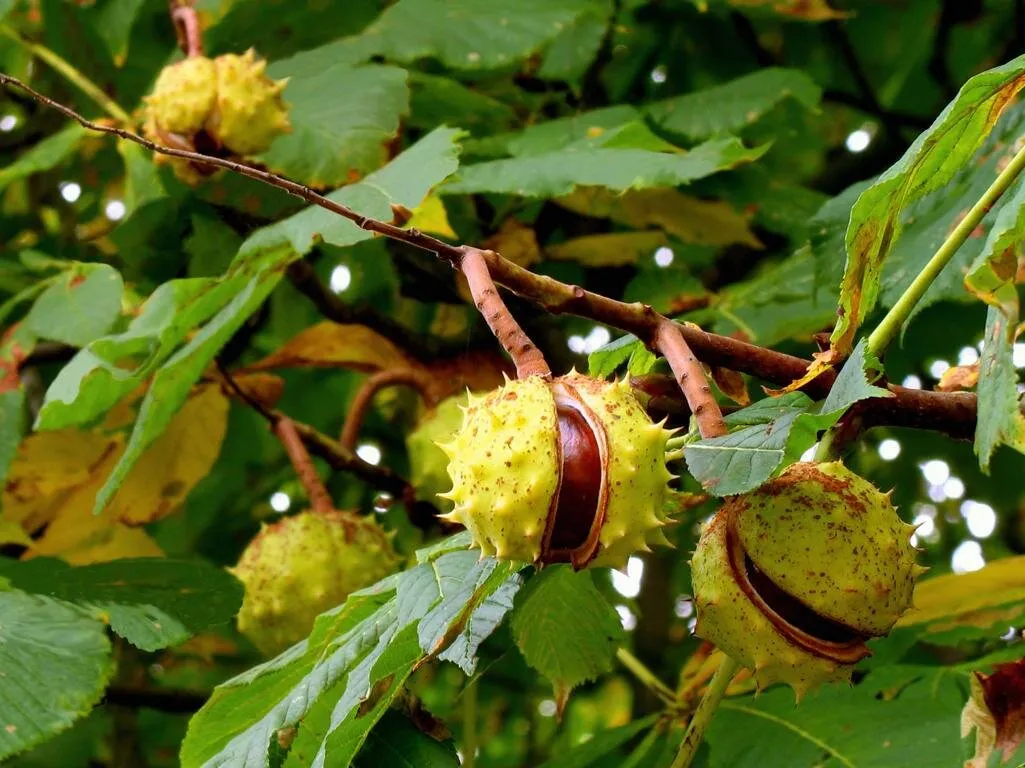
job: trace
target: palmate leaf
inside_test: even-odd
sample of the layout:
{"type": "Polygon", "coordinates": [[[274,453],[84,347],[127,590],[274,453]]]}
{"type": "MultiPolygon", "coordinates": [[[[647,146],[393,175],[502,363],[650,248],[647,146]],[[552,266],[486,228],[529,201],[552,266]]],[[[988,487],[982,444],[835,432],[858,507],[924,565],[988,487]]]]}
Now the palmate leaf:
{"type": "Polygon", "coordinates": [[[834,383],[826,399],[820,403],[813,403],[804,393],[789,393],[777,398],[764,399],[727,417],[727,425],[742,427],[721,437],[700,440],[685,447],[684,452],[689,470],[705,489],[719,497],[751,491],[795,461],[814,444],[818,432],[835,424],[852,404],[868,398],[891,397],[892,393],[871,384],[865,371],[879,370],[879,364],[868,356],[864,339],[854,351],[834,383]]]}
{"type": "Polygon", "coordinates": [[[929,683],[919,683],[901,690],[897,697],[877,697],[871,675],[852,690],[831,685],[805,698],[795,708],[793,691],[783,686],[757,696],[724,699],[708,729],[709,768],[755,765],[766,768],[821,765],[833,768],[948,768],[960,753],[959,710],[963,700],[960,684],[950,674],[929,683]]]}
{"type": "Polygon", "coordinates": [[[41,595],[73,605],[102,622],[109,623],[113,631],[141,649],[152,651],[182,642],[192,635],[216,625],[229,622],[241,606],[242,588],[238,581],[224,570],[203,562],[155,558],[124,559],[73,568],[58,559],[36,558],[25,562],[0,560],[0,576],[7,580],[11,587],[27,593],[41,595]]]}
{"type": "Polygon", "coordinates": [[[603,147],[563,151],[498,160],[465,166],[454,180],[440,189],[443,194],[504,193],[527,197],[554,197],[567,194],[581,186],[596,186],[618,191],[638,188],[681,185],[758,159],[768,149],[768,145],[749,149],[735,138],[709,140],[684,154],[660,152],[641,149],[623,149],[603,147]]]}
{"type": "MultiPolygon", "coordinates": [[[[49,388],[36,425],[41,430],[90,423],[152,375],[152,379],[125,451],[96,498],[96,511],[102,510],[147,447],[160,435],[216,353],[276,287],[287,264],[305,254],[319,240],[345,246],[370,238],[370,234],[345,219],[313,206],[289,218],[257,231],[244,243],[225,275],[217,279],[200,278],[170,281],[159,288],[124,334],[95,340],[64,367],[49,388]],[[201,323],[202,327],[179,349],[178,345],[201,323]],[[136,368],[124,368],[126,361],[136,361],[136,368]]],[[[332,197],[374,217],[389,219],[391,202],[414,208],[430,189],[456,169],[455,130],[439,128],[362,182],[334,192],[332,197]]]]}
{"type": "Polygon", "coordinates": [[[23,321],[24,328],[39,338],[62,342],[71,346],[81,347],[106,333],[120,314],[123,284],[121,276],[114,268],[104,264],[90,264],[82,263],[64,271],[36,300],[23,321]]]}
{"type": "Polygon", "coordinates": [[[528,664],[549,679],[558,691],[565,692],[610,670],[615,653],[625,634],[617,613],[596,588],[589,571],[575,572],[567,566],[554,566],[546,569],[534,577],[521,592],[511,626],[516,643],[528,664]]]}
{"type": "Polygon", "coordinates": [[[839,318],[831,337],[833,357],[843,356],[851,349],[856,331],[878,298],[883,265],[904,227],[903,214],[912,203],[948,183],[983,143],[1003,111],[1025,84],[1025,55],[971,78],[928,130],[919,136],[898,162],[881,175],[859,198],[853,208],[846,238],[847,264],[841,286],[839,318]]]}
{"type": "Polygon", "coordinates": [[[657,102],[647,107],[647,113],[659,127],[670,133],[697,140],[725,133],[735,133],[754,122],[783,99],[792,98],[809,109],[816,109],[821,99],[821,90],[804,71],[771,67],[752,73],[720,85],[657,102]]]}
{"type": "Polygon", "coordinates": [[[497,626],[520,582],[516,572],[521,566],[480,557],[478,552],[465,550],[466,538],[458,535],[418,553],[418,565],[351,596],[342,606],[319,617],[311,637],[269,662],[223,684],[191,722],[181,755],[182,766],[253,768],[270,766],[268,746],[280,729],[299,728],[286,766],[348,765],[413,669],[427,658],[437,656],[465,638],[464,667],[472,670],[477,645],[485,638],[480,628],[497,626]]]}

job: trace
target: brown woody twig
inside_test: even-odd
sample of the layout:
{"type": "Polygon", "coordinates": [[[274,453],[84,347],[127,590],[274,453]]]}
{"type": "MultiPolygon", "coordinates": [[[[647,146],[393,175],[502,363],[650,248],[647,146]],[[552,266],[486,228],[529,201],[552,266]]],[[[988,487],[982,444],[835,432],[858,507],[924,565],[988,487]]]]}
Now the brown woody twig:
{"type": "Polygon", "coordinates": [[[292,464],[308,497],[313,511],[319,514],[327,514],[334,510],[334,505],[331,497],[318,474],[304,443],[296,428],[295,423],[287,417],[279,417],[274,423],[273,428],[292,464]]]}
{"type": "Polygon", "coordinates": [[[457,265],[466,277],[476,307],[503,348],[515,364],[518,378],[526,378],[535,374],[547,379],[551,377],[551,371],[541,352],[527,335],[509,311],[498,292],[490,273],[484,256],[485,252],[473,247],[463,246],[457,265]]]}
{"type": "MultiPolygon", "coordinates": [[[[158,145],[122,128],[90,121],[70,108],[39,93],[16,78],[0,73],[0,84],[17,87],[39,101],[93,131],[115,135],[159,153],[220,167],[278,188],[301,199],[342,216],[365,229],[434,253],[456,267],[465,251],[421,232],[367,218],[303,185],[249,165],[158,145]]],[[[632,333],[653,348],[659,323],[666,319],[644,304],[620,302],[524,269],[490,251],[479,251],[493,280],[554,313],[571,313],[632,333]]],[[[680,324],[680,334],[697,358],[707,365],[725,367],[778,384],[787,384],[805,374],[810,361],[728,337],[710,333],[690,324],[680,324]]],[[[968,393],[942,393],[889,386],[897,397],[878,400],[879,418],[865,420],[870,424],[890,423],[937,430],[956,436],[974,432],[976,397],[968,393]]],[[[320,435],[326,442],[310,449],[320,453],[337,469],[356,470],[401,493],[406,484],[386,470],[364,463],[328,437],[320,435]]],[[[822,399],[835,381],[835,373],[828,370],[802,389],[813,398],[822,399]]]]}
{"type": "Polygon", "coordinates": [[[720,408],[715,400],[703,368],[684,339],[679,324],[667,319],[660,323],[655,334],[655,346],[666,359],[685,398],[697,422],[699,432],[703,439],[725,435],[728,431],[720,408]]]}
{"type": "Polygon", "coordinates": [[[198,15],[190,0],[170,0],[170,16],[175,28],[179,46],[184,54],[188,57],[203,56],[202,35],[198,15]]]}
{"type": "Polygon", "coordinates": [[[357,392],[351,403],[339,441],[342,446],[350,450],[354,449],[365,416],[376,393],[382,389],[397,385],[404,385],[415,389],[429,408],[437,403],[432,390],[432,382],[429,375],[423,370],[411,368],[401,368],[378,372],[368,377],[357,392]]]}

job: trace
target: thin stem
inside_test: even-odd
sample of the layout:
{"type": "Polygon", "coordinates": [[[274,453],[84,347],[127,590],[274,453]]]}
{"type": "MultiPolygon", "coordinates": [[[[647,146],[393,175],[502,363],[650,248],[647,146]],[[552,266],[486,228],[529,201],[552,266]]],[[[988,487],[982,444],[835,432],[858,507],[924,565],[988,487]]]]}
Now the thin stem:
{"type": "Polygon", "coordinates": [[[287,417],[277,418],[273,430],[281,442],[297,474],[311,504],[313,511],[319,514],[326,514],[333,511],[334,504],[315,467],[295,424],[287,417]]]}
{"type": "Polygon", "coordinates": [[[429,407],[434,405],[436,400],[432,393],[432,381],[426,372],[418,369],[404,368],[377,372],[366,379],[352,400],[339,441],[341,445],[351,450],[355,447],[363,421],[376,393],[385,388],[397,385],[405,385],[415,390],[429,407]]]}
{"type": "MultiPolygon", "coordinates": [[[[43,45],[27,41],[7,25],[0,23],[0,33],[7,37],[43,61],[86,94],[108,114],[116,120],[126,125],[134,125],[134,120],[120,106],[87,77],[59,55],[43,45]]],[[[0,82],[18,82],[4,74],[0,82]]]]}
{"type": "Polygon", "coordinates": [[[474,768],[476,760],[477,744],[476,722],[477,718],[477,680],[470,680],[464,688],[462,698],[463,731],[462,736],[462,768],[474,768]]]}
{"type": "Polygon", "coordinates": [[[720,665],[711,680],[689,723],[682,743],[670,768],[689,768],[704,737],[705,732],[731,680],[738,670],[740,666],[728,656],[724,656],[720,665]]]}
{"type": "Polygon", "coordinates": [[[523,379],[533,375],[550,378],[551,371],[541,352],[526,334],[505,305],[489,272],[488,266],[480,249],[464,246],[459,266],[466,278],[476,306],[495,336],[516,366],[517,378],[523,379]]]}
{"type": "Polygon", "coordinates": [[[675,694],[671,688],[663,682],[634,655],[625,648],[621,647],[616,650],[616,656],[620,663],[646,687],[654,693],[667,704],[673,704],[676,700],[675,694]]]}
{"type": "Polygon", "coordinates": [[[170,15],[176,31],[180,48],[187,57],[194,57],[203,55],[203,48],[201,32],[198,15],[194,7],[189,3],[183,2],[170,9],[170,15]]]}
{"type": "Polygon", "coordinates": [[[927,264],[908,287],[868,338],[868,351],[881,358],[897,335],[919,301],[940,273],[998,200],[1014,182],[1025,168],[1025,146],[1023,146],[985,192],[950,233],[927,264]]]}
{"type": "Polygon", "coordinates": [[[702,438],[710,438],[724,435],[728,432],[721,410],[716,401],[703,369],[681,333],[679,324],[667,319],[659,324],[655,337],[655,346],[668,362],[695,418],[702,438]]]}

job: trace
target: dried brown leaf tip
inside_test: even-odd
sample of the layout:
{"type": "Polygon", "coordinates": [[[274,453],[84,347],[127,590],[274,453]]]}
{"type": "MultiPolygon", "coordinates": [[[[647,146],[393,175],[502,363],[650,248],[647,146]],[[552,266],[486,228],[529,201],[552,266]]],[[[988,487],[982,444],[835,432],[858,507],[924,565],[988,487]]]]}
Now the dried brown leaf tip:
{"type": "Polygon", "coordinates": [[[964,768],[985,768],[992,764],[991,757],[995,754],[999,754],[999,764],[1017,757],[1022,758],[1022,747],[1025,742],[1025,659],[996,666],[993,674],[974,673],[971,680],[971,695],[961,714],[961,735],[963,739],[975,732],[975,751],[973,757],[965,762],[964,768]]]}

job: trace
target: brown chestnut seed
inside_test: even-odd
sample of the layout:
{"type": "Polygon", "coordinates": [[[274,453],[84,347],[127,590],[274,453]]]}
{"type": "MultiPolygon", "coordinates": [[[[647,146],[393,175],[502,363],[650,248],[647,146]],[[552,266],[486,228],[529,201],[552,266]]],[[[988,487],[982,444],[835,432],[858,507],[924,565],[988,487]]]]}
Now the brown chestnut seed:
{"type": "Polygon", "coordinates": [[[560,474],[558,487],[552,501],[540,557],[542,563],[570,562],[575,568],[583,568],[594,556],[598,547],[598,535],[603,523],[607,497],[607,439],[602,426],[571,386],[562,381],[553,385],[557,417],[560,474]]]}

